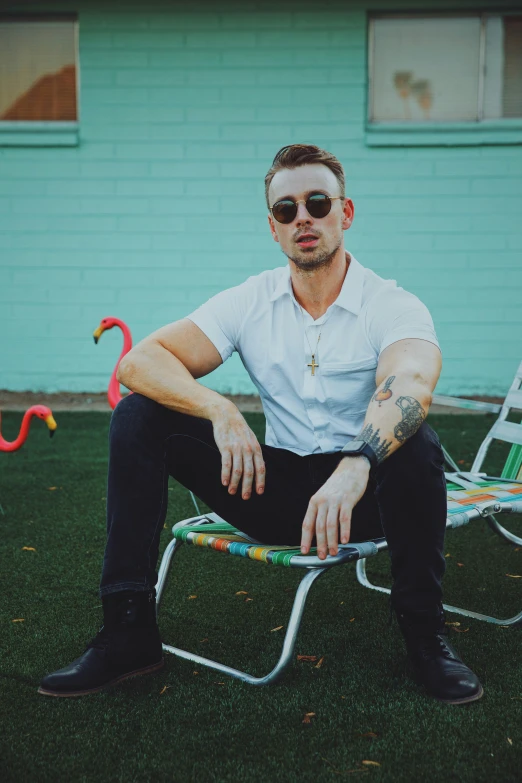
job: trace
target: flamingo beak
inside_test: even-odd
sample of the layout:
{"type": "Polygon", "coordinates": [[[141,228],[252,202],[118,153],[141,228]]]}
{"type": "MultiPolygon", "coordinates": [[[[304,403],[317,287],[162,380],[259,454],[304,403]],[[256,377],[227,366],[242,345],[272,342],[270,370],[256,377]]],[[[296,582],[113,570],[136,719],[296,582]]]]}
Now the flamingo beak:
{"type": "Polygon", "coordinates": [[[44,420],[46,423],[49,429],[50,437],[52,438],[56,429],[57,429],[57,424],[53,416],[51,414],[47,416],[46,416],[44,420]]]}
{"type": "Polygon", "coordinates": [[[101,326],[100,326],[94,331],[93,336],[95,344],[97,344],[100,337],[104,330],[105,329],[101,326]]]}

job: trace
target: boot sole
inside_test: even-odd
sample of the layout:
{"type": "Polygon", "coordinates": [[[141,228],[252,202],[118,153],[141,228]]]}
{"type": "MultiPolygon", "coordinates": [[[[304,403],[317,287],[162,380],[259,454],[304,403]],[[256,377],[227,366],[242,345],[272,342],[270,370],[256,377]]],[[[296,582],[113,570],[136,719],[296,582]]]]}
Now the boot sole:
{"type": "Polygon", "coordinates": [[[424,684],[422,680],[416,672],[410,668],[410,675],[413,681],[424,689],[425,693],[431,696],[437,700],[443,703],[456,705],[469,703],[478,700],[483,696],[484,692],[483,686],[480,683],[480,688],[478,692],[469,696],[464,697],[460,699],[444,699],[429,691],[424,684]]]}
{"type": "Polygon", "coordinates": [[[484,691],[482,686],[480,686],[480,690],[475,694],[471,696],[460,699],[454,700],[443,699],[438,697],[434,697],[438,700],[444,703],[451,704],[456,704],[454,705],[469,703],[480,699],[483,695],[484,691]]]}
{"type": "Polygon", "coordinates": [[[76,691],[71,691],[67,692],[63,691],[53,691],[39,687],[37,693],[44,695],[58,697],[73,697],[86,695],[99,692],[128,678],[136,676],[155,672],[163,668],[165,662],[163,657],[160,662],[151,666],[129,672],[102,685],[92,689],[76,691]]]}

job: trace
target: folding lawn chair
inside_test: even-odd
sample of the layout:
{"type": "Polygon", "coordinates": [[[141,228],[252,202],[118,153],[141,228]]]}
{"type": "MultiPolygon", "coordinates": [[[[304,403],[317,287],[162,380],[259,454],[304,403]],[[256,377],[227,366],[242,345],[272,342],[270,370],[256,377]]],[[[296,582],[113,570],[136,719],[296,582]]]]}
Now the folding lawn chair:
{"type": "MultiPolygon", "coordinates": [[[[493,411],[500,413],[478,450],[470,471],[462,471],[448,453],[444,450],[446,460],[455,472],[446,473],[448,496],[448,518],[447,527],[452,528],[466,524],[479,516],[485,518],[493,531],[512,544],[522,545],[522,537],[513,534],[497,521],[494,514],[502,512],[521,513],[522,508],[522,423],[506,421],[512,410],[522,411],[522,366],[521,362],[502,406],[434,395],[434,402],[454,405],[468,409],[493,411]],[[512,444],[500,477],[489,475],[481,469],[492,441],[499,440],[512,444]],[[509,503],[509,495],[513,502],[509,503]],[[474,509],[476,513],[469,514],[474,509]]],[[[514,625],[522,623],[522,612],[509,619],[501,619],[444,604],[445,610],[499,625],[514,625]]],[[[360,558],[356,566],[357,578],[362,585],[389,594],[391,589],[378,586],[370,582],[367,576],[365,559],[360,558]]]]}
{"type": "MultiPolygon", "coordinates": [[[[500,478],[518,482],[522,480],[522,446],[519,435],[517,440],[515,436],[516,430],[509,426],[511,423],[505,421],[511,409],[520,409],[522,378],[522,361],[518,368],[505,400],[502,404],[496,404],[442,395],[433,395],[433,403],[470,410],[496,413],[500,415],[478,451],[470,472],[462,472],[454,460],[443,446],[443,451],[447,463],[455,472],[455,477],[465,479],[471,475],[496,480],[500,478]],[[486,473],[479,473],[491,443],[496,438],[512,442],[512,446],[500,477],[488,477],[486,473]],[[511,432],[513,437],[503,438],[496,427],[499,422],[506,422],[500,428],[500,432],[511,432]]],[[[493,524],[491,528],[509,541],[518,545],[522,544],[522,538],[515,536],[497,524],[493,524]]],[[[451,481],[451,474],[446,474],[447,478],[451,481]]]]}
{"type": "Polygon", "coordinates": [[[263,677],[258,677],[179,648],[163,643],[163,650],[202,665],[210,667],[254,685],[267,685],[276,682],[291,661],[297,635],[303,614],[307,595],[314,581],[332,567],[374,555],[388,546],[384,538],[361,543],[340,545],[338,555],[321,560],[315,555],[316,549],[311,549],[309,555],[301,555],[299,547],[267,546],[255,541],[229,524],[214,512],[179,521],[172,529],[173,538],[166,548],[159,568],[156,603],[158,608],[174,554],[184,542],[216,551],[246,558],[274,566],[305,568],[305,574],[297,589],[279,661],[271,672],[263,677]]]}
{"type": "MultiPolygon", "coordinates": [[[[262,562],[272,566],[295,567],[305,569],[305,574],[298,587],[279,660],[273,670],[263,677],[258,677],[182,649],[163,643],[163,649],[177,656],[214,669],[254,685],[267,685],[277,681],[291,661],[308,593],[314,581],[332,567],[356,561],[357,578],[365,586],[384,592],[390,592],[388,588],[379,587],[370,583],[366,576],[365,567],[366,559],[387,548],[386,538],[379,538],[360,543],[340,545],[338,555],[321,560],[316,556],[317,549],[312,549],[309,555],[302,555],[299,548],[267,545],[253,540],[212,512],[180,521],[172,527],[173,538],[166,548],[160,565],[157,588],[157,610],[160,603],[174,553],[185,543],[262,562]]],[[[522,482],[510,481],[509,477],[494,479],[475,472],[479,470],[491,440],[497,438],[522,445],[522,425],[505,422],[506,416],[498,419],[480,448],[471,473],[452,473],[448,496],[447,528],[458,527],[480,517],[486,518],[496,531],[514,541],[518,539],[500,526],[493,517],[494,513],[522,513],[522,482]]],[[[506,621],[445,605],[446,610],[498,624],[511,625],[522,622],[522,612],[506,621]]],[[[515,389],[508,394],[503,408],[522,407],[522,391],[515,389]]]]}
{"type": "MultiPolygon", "coordinates": [[[[449,407],[453,407],[485,413],[500,413],[502,409],[502,405],[498,404],[472,400],[444,395],[434,394],[432,398],[433,403],[449,407]]],[[[454,471],[458,472],[459,468],[457,464],[442,443],[442,448],[446,462],[454,471]]]]}

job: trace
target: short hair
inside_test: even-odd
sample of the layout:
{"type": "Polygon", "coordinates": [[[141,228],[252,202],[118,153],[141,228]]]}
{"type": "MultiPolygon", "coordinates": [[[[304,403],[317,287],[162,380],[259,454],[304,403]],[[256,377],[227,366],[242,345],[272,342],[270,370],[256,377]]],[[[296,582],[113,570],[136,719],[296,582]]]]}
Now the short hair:
{"type": "Polygon", "coordinates": [[[340,196],[345,199],[345,177],[342,165],[338,159],[332,154],[314,145],[306,144],[292,144],[281,148],[277,153],[270,168],[265,177],[265,196],[267,205],[270,209],[270,206],[268,194],[270,185],[275,174],[279,171],[286,168],[290,169],[294,169],[303,165],[320,163],[328,167],[335,175],[341,190],[340,196]]]}

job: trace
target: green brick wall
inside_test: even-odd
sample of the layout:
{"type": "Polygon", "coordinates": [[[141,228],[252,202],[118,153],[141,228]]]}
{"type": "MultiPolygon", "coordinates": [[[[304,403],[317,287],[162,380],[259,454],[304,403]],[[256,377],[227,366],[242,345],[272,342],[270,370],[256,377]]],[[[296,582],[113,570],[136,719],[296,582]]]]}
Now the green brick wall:
{"type": "MultiPolygon", "coordinates": [[[[355,202],[355,223],[346,236],[347,246],[362,263],[417,294],[431,309],[446,360],[438,392],[503,394],[521,358],[520,319],[522,292],[522,147],[515,145],[370,147],[365,140],[366,62],[367,2],[239,2],[179,4],[175,2],[77,2],[80,24],[81,109],[80,142],[76,147],[0,147],[0,322],[3,338],[0,350],[0,389],[102,391],[121,348],[121,336],[113,329],[95,347],[91,333],[105,315],[117,315],[130,325],[135,342],[166,323],[183,317],[213,294],[286,261],[268,233],[262,181],[276,151],[285,144],[304,141],[327,147],[345,164],[348,192],[355,202]]],[[[236,355],[203,382],[223,392],[250,392],[255,390],[236,355]]],[[[462,1],[431,4],[439,9],[486,6],[462,1]]],[[[429,9],[428,3],[402,2],[400,8],[429,9]]],[[[48,5],[48,10],[72,9],[71,3],[48,5]]],[[[377,8],[393,10],[396,4],[380,0],[377,8]]],[[[13,10],[32,8],[24,3],[11,3],[13,10]]]]}

